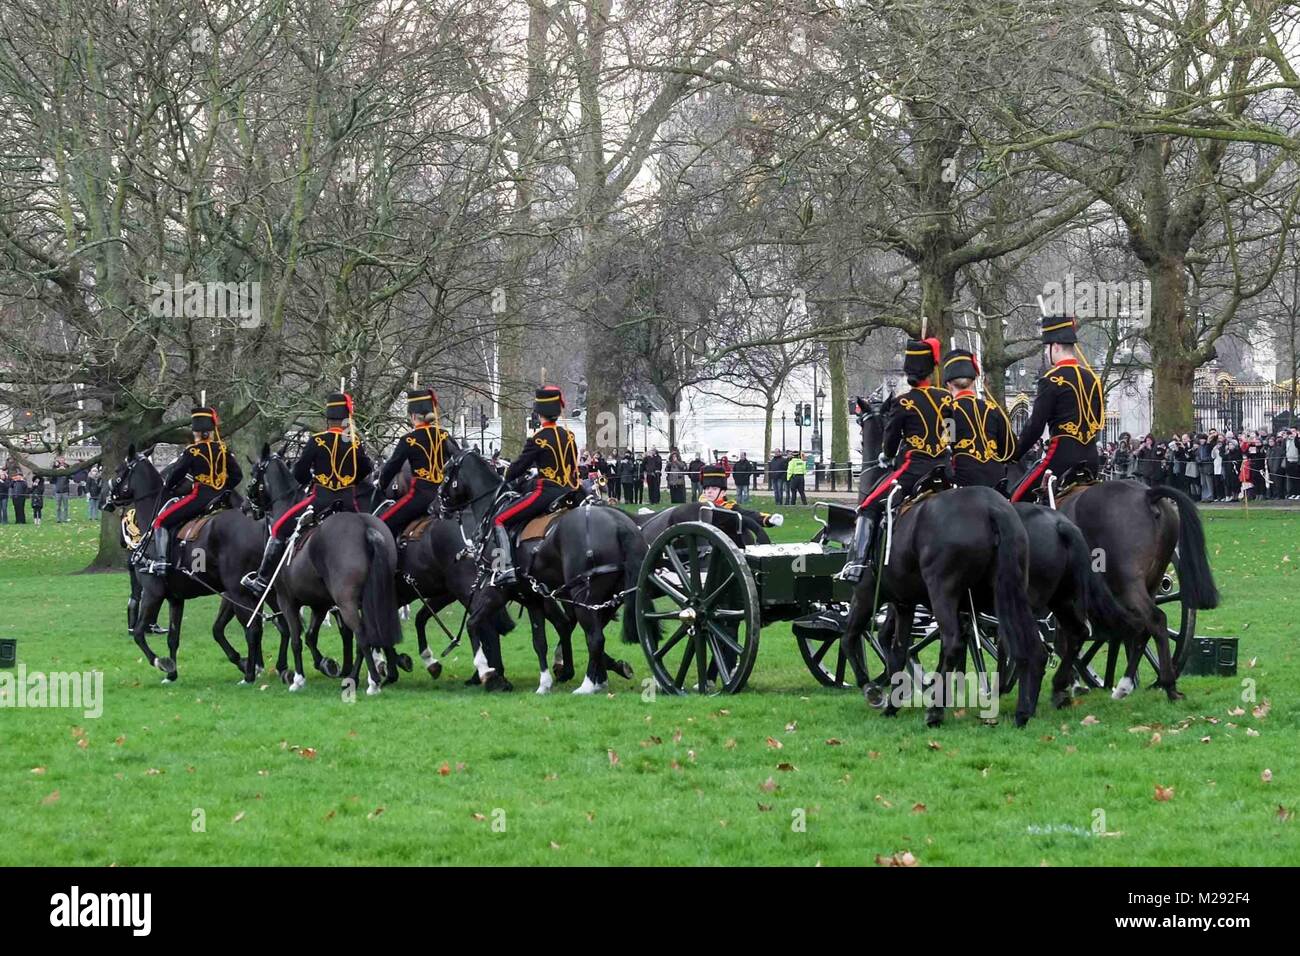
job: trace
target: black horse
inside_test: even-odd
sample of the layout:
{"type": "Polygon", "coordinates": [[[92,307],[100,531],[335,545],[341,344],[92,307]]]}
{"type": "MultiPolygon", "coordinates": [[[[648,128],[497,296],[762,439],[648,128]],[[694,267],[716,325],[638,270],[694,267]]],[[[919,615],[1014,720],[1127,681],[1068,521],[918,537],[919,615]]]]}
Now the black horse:
{"type": "MultiPolygon", "coordinates": [[[[338,608],[346,688],[356,689],[362,658],[366,662],[369,680],[367,694],[378,694],[384,681],[372,652],[379,650],[387,664],[389,679],[395,679],[399,660],[394,648],[402,636],[395,595],[396,546],[386,525],[371,514],[344,511],[323,520],[289,551],[275,579],[275,591],[289,631],[282,639],[276,668],[293,690],[303,686],[301,607],[308,606],[313,616],[308,640],[317,669],[334,677],[337,669],[321,656],[314,642],[320,623],[332,608],[338,608]],[[288,671],[287,650],[291,643],[294,656],[294,670],[288,671]],[[355,660],[353,653],[354,637],[358,645],[355,660]]],[[[277,519],[299,499],[301,492],[282,456],[264,445],[250,485],[250,500],[277,519]]]]}
{"type": "MultiPolygon", "coordinates": [[[[574,694],[590,694],[605,688],[610,668],[630,679],[631,667],[610,658],[605,650],[604,627],[622,606],[624,640],[634,642],[633,606],[636,579],[646,552],[645,539],[631,517],[617,508],[589,501],[558,516],[543,538],[524,542],[517,549],[518,584],[507,589],[496,585],[484,573],[471,602],[468,625],[476,649],[475,662],[486,690],[511,690],[511,684],[505,679],[497,623],[508,601],[515,600],[528,610],[542,672],[538,693],[549,691],[544,624],[549,619],[560,634],[564,665],[573,666],[569,638],[575,625],[583,627],[589,651],[586,675],[574,694]]],[[[444,506],[449,510],[469,508],[475,519],[476,541],[468,546],[475,557],[504,485],[500,474],[474,450],[466,450],[447,467],[443,484],[444,506]]]]}
{"type": "MultiPolygon", "coordinates": [[[[886,647],[886,671],[893,685],[907,668],[912,636],[912,620],[917,606],[928,607],[939,629],[941,644],[939,675],[943,689],[954,687],[948,676],[956,673],[966,655],[961,616],[967,606],[996,615],[1000,636],[1021,674],[1015,720],[1022,727],[1034,715],[1048,654],[1039,637],[1027,592],[1029,555],[1029,536],[1011,504],[993,488],[969,487],[949,490],[919,500],[894,521],[890,537],[887,564],[883,555],[872,572],[863,574],[855,589],[843,637],[845,651],[859,684],[870,691],[860,641],[880,602],[892,605],[892,636],[886,647]]],[[[875,461],[880,451],[884,420],[889,410],[888,402],[875,404],[863,421],[864,461],[875,461]]],[[[926,723],[934,727],[943,722],[943,696],[926,708],[926,723]]],[[[885,471],[879,466],[863,471],[862,489],[869,488],[885,471]]],[[[892,716],[898,711],[897,697],[890,693],[883,711],[892,716]]]]}
{"type": "MultiPolygon", "coordinates": [[[[132,637],[150,664],[163,672],[166,683],[178,679],[176,662],[185,601],[216,595],[222,599],[213,626],[213,637],[227,657],[243,674],[246,681],[253,682],[260,659],[261,616],[252,616],[253,603],[239,585],[241,577],[258,566],[266,534],[260,525],[237,510],[221,510],[210,518],[193,541],[186,546],[181,564],[170,568],[165,576],[132,572],[132,587],[140,590],[134,611],[127,605],[132,637]],[[169,605],[168,656],[159,658],[152,652],[146,637],[164,599],[169,605]],[[241,657],[225,638],[224,630],[233,617],[245,628],[249,655],[241,657]]],[[[133,508],[135,526],[147,537],[154,519],[165,504],[162,500],[163,479],[146,454],[137,452],[133,444],[104,495],[106,508],[133,508]]]]}
{"type": "Polygon", "coordinates": [[[1176,686],[1177,675],[1170,651],[1167,619],[1154,598],[1176,549],[1180,601],[1185,608],[1208,609],[1218,607],[1219,596],[1208,561],[1203,526],[1196,504],[1186,495],[1173,488],[1161,486],[1150,488],[1134,480],[1113,480],[1090,485],[1062,497],[1058,509],[1081,529],[1091,549],[1104,563],[1103,577],[1131,624],[1107,629],[1111,637],[1125,642],[1127,662],[1125,674],[1111,692],[1116,700],[1127,696],[1135,689],[1143,648],[1151,637],[1157,642],[1158,676],[1154,686],[1163,688],[1170,700],[1183,699],[1176,686]]]}

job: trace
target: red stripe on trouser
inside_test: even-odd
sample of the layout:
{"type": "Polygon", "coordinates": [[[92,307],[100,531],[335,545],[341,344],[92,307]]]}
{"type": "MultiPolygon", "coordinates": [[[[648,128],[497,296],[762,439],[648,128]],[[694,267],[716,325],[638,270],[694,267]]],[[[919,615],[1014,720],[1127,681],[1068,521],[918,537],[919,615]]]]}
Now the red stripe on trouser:
{"type": "Polygon", "coordinates": [[[415,482],[412,481],[408,492],[398,500],[380,516],[380,520],[387,522],[392,515],[414,498],[417,488],[415,482]]]}
{"type": "Polygon", "coordinates": [[[1020,501],[1024,494],[1035,485],[1047,467],[1058,445],[1060,437],[1052,439],[1044,457],[1030,474],[1022,482],[1013,494],[1010,500],[1014,502],[1020,501]]]}
{"type": "Polygon", "coordinates": [[[315,491],[301,502],[293,506],[289,509],[276,521],[272,527],[271,534],[273,537],[277,536],[282,526],[290,519],[294,518],[310,505],[314,503],[315,497],[315,491]]]}
{"type": "Polygon", "coordinates": [[[173,505],[166,509],[155,518],[152,527],[155,529],[161,527],[162,522],[183,507],[192,502],[197,498],[199,485],[195,484],[189,494],[179,500],[173,505]]]}
{"type": "Polygon", "coordinates": [[[538,478],[534,491],[511,507],[497,516],[494,522],[497,526],[502,526],[513,517],[536,502],[540,498],[543,488],[543,481],[538,478]]]}
{"type": "Polygon", "coordinates": [[[879,482],[876,487],[859,505],[859,509],[865,508],[872,503],[882,494],[887,492],[892,481],[896,479],[906,471],[910,464],[913,451],[909,451],[904,454],[903,464],[898,469],[879,482]]]}

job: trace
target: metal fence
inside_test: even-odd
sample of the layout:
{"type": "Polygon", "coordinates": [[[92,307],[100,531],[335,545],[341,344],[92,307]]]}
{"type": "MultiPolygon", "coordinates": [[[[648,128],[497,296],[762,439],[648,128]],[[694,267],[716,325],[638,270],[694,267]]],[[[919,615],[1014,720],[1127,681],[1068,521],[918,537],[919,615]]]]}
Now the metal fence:
{"type": "Polygon", "coordinates": [[[1198,381],[1193,390],[1193,405],[1197,431],[1204,432],[1214,429],[1239,433],[1244,430],[1273,431],[1283,427],[1290,427],[1294,419],[1291,389],[1287,386],[1270,383],[1240,383],[1223,376],[1217,381],[1198,381]]]}

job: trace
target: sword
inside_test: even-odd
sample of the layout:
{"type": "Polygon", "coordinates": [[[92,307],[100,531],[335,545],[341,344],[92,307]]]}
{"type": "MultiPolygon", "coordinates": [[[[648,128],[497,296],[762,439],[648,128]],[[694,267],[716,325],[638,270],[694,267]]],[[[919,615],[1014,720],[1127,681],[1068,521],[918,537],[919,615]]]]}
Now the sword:
{"type": "Polygon", "coordinates": [[[281,557],[265,589],[262,593],[254,607],[250,617],[258,614],[263,604],[272,590],[278,575],[292,553],[294,544],[299,535],[303,522],[307,516],[313,513],[314,508],[308,507],[300,517],[281,557]]]}

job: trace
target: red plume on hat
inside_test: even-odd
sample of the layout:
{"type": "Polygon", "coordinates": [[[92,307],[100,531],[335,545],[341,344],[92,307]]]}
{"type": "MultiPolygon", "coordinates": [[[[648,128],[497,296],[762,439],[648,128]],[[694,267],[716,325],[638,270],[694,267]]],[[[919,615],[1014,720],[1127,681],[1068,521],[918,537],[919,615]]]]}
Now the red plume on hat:
{"type": "Polygon", "coordinates": [[[924,338],[922,341],[929,346],[933,354],[935,364],[937,365],[940,361],[940,356],[942,348],[939,338],[924,338]]]}

